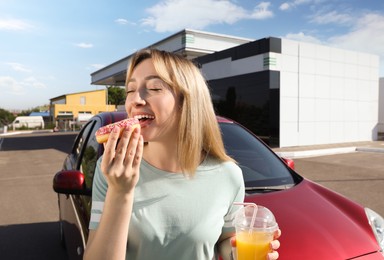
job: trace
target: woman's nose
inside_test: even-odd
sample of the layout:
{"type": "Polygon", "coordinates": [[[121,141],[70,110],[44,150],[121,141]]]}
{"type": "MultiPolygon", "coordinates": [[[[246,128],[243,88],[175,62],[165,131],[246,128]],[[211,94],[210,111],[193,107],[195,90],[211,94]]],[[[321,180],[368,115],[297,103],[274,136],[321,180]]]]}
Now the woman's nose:
{"type": "Polygon", "coordinates": [[[135,106],[136,105],[144,105],[146,103],[144,95],[140,92],[138,91],[133,94],[132,100],[135,106]]]}

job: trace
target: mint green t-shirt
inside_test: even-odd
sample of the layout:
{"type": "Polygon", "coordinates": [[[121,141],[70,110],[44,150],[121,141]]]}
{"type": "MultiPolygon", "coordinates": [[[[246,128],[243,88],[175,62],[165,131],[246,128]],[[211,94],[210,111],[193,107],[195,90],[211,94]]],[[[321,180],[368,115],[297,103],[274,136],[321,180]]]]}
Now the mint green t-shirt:
{"type": "MultiPolygon", "coordinates": [[[[184,260],[213,259],[215,245],[221,235],[235,234],[231,223],[238,206],[233,206],[233,202],[244,202],[244,184],[241,170],[234,162],[221,162],[209,157],[197,168],[195,176],[187,179],[183,174],[171,173],[157,169],[143,160],[140,167],[140,177],[136,187],[133,208],[129,230],[126,259],[149,260],[166,260],[173,259],[184,260]]],[[[91,219],[89,229],[97,229],[102,212],[107,189],[107,182],[100,169],[101,159],[97,164],[93,185],[91,219]]]]}

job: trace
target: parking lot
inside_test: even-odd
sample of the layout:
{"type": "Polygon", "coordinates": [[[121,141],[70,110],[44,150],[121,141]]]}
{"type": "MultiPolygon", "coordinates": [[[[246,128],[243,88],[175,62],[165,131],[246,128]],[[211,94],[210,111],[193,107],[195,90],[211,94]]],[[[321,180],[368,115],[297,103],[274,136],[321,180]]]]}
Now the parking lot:
{"type": "Polygon", "coordinates": [[[63,161],[70,148],[75,135],[71,133],[48,133],[50,134],[24,135],[0,137],[0,241],[0,258],[5,260],[18,259],[67,259],[65,250],[61,247],[58,221],[59,217],[56,194],[52,190],[52,177],[62,166],[63,161]]]}
{"type": "Polygon", "coordinates": [[[358,152],[354,153],[333,155],[302,159],[296,159],[297,170],[301,175],[310,179],[322,185],[340,193],[345,196],[361,204],[374,210],[384,216],[384,167],[384,153],[377,153],[358,152]]]}
{"type": "Polygon", "coordinates": [[[377,141],[375,142],[363,142],[313,146],[275,149],[274,150],[284,156],[295,159],[296,171],[303,176],[337,192],[361,204],[374,210],[384,216],[384,141],[377,141]]]}
{"type": "MultiPolygon", "coordinates": [[[[54,175],[62,166],[63,160],[70,149],[75,133],[45,133],[47,134],[24,135],[0,137],[0,241],[0,249],[1,259],[66,259],[65,251],[60,247],[59,236],[57,198],[52,189],[52,179],[54,175]]],[[[342,147],[303,147],[287,149],[277,149],[276,151],[294,158],[297,171],[303,176],[332,189],[374,210],[384,216],[384,142],[369,142],[356,144],[346,144],[345,147],[355,147],[355,151],[349,151],[345,153],[339,153],[342,147]],[[317,151],[317,156],[308,151],[317,151]],[[326,154],[326,150],[334,154],[326,154]]]]}

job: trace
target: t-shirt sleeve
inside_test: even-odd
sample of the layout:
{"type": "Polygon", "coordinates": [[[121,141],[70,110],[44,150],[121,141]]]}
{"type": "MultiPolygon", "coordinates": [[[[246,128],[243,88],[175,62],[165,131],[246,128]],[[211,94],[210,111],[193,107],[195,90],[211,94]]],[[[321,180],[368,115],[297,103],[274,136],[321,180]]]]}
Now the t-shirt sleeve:
{"type": "Polygon", "coordinates": [[[94,176],[92,190],[92,203],[90,221],[89,225],[89,229],[97,229],[97,226],[98,227],[103,210],[104,203],[106,194],[108,187],[107,182],[101,170],[101,162],[102,158],[101,156],[97,162],[97,163],[94,176]]]}
{"type": "Polygon", "coordinates": [[[242,203],[244,202],[245,192],[244,181],[242,173],[240,167],[235,164],[233,164],[233,166],[231,170],[233,171],[232,178],[232,190],[234,195],[230,206],[227,214],[225,215],[224,220],[224,225],[222,231],[222,236],[226,237],[234,234],[235,233],[235,229],[232,223],[234,219],[236,212],[243,206],[235,205],[232,203],[238,202],[242,203]]]}

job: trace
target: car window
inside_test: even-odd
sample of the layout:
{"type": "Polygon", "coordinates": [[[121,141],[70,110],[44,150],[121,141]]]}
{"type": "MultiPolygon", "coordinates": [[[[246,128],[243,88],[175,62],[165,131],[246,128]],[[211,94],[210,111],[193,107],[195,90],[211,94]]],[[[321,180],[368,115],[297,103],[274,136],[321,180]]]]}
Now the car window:
{"type": "Polygon", "coordinates": [[[237,161],[242,170],[246,187],[287,185],[294,184],[294,179],[291,173],[283,162],[259,140],[239,125],[232,123],[220,123],[224,143],[227,153],[237,161]]]}
{"type": "Polygon", "coordinates": [[[73,158],[76,163],[76,169],[78,169],[82,156],[83,147],[85,144],[88,138],[90,131],[92,128],[94,124],[94,122],[92,121],[90,121],[83,127],[78,136],[76,141],[75,142],[72,152],[73,158]]]}
{"type": "Polygon", "coordinates": [[[96,142],[95,132],[100,128],[101,124],[101,123],[99,118],[94,118],[94,122],[89,132],[90,133],[86,144],[85,145],[80,167],[81,170],[84,174],[85,181],[85,185],[87,189],[91,189],[92,187],[92,183],[98,157],[98,152],[100,148],[100,144],[96,142]]]}
{"type": "MultiPolygon", "coordinates": [[[[85,188],[91,192],[94,173],[98,157],[100,146],[97,142],[95,137],[95,133],[101,125],[100,118],[94,117],[91,121],[93,122],[87,125],[86,124],[87,130],[87,136],[83,145],[79,163],[79,167],[80,171],[84,174],[85,188]]],[[[90,215],[92,201],[91,200],[91,196],[77,196],[76,200],[78,200],[78,206],[83,209],[81,211],[83,214],[82,219],[84,222],[84,226],[88,226],[90,215]]]]}

